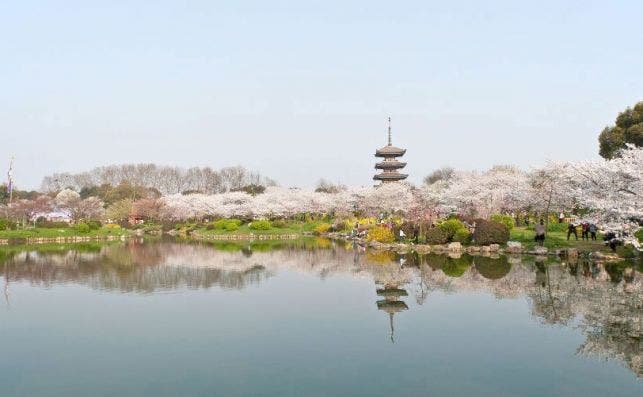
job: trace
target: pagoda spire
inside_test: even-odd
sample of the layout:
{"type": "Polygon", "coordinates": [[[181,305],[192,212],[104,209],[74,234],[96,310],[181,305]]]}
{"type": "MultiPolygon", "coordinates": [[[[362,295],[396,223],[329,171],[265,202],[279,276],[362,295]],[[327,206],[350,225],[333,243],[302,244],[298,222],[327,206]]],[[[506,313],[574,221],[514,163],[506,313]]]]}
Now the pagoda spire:
{"type": "Polygon", "coordinates": [[[390,314],[389,312],[390,328],[390,338],[392,343],[395,343],[394,336],[394,314],[392,311],[390,314]]]}
{"type": "Polygon", "coordinates": [[[391,118],[389,115],[388,120],[388,146],[392,146],[392,140],[391,123],[391,118]]]}
{"type": "Polygon", "coordinates": [[[14,157],[12,156],[10,160],[9,169],[7,173],[7,189],[9,196],[9,203],[8,201],[9,206],[11,206],[13,197],[13,169],[14,157]]]}

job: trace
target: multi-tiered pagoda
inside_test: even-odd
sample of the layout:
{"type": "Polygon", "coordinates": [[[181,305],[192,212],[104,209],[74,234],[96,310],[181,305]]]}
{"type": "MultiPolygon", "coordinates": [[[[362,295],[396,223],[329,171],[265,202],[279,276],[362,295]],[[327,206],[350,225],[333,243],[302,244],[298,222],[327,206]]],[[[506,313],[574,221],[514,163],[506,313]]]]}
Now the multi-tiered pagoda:
{"type": "Polygon", "coordinates": [[[397,157],[402,157],[405,153],[407,149],[401,149],[392,145],[391,126],[391,120],[389,116],[388,121],[388,145],[376,151],[375,157],[382,158],[384,159],[375,165],[375,169],[382,171],[373,177],[374,180],[381,181],[382,184],[386,183],[402,181],[409,176],[406,174],[402,174],[398,171],[406,166],[406,163],[398,161],[397,157]]]}

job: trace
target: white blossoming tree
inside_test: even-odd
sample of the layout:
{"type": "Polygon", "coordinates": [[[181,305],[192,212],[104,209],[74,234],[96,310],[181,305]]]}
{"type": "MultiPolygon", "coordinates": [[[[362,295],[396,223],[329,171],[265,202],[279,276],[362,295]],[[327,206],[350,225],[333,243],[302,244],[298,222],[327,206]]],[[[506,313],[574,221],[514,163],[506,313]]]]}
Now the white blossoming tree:
{"type": "Polygon", "coordinates": [[[456,172],[448,182],[440,181],[436,182],[437,186],[430,185],[427,193],[443,206],[444,211],[454,211],[459,213],[487,218],[494,213],[511,212],[522,209],[528,205],[528,195],[529,187],[527,173],[516,168],[504,166],[499,166],[485,172],[471,171],[464,171],[456,172]]]}

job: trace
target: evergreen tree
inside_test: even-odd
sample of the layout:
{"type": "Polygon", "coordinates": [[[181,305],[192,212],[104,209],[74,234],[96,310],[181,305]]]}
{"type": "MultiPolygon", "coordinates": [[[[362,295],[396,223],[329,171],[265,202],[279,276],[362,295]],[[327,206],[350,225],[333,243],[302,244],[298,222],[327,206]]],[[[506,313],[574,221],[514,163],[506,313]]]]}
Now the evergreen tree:
{"type": "Polygon", "coordinates": [[[599,136],[599,141],[600,147],[599,154],[606,159],[611,159],[615,157],[619,157],[619,151],[624,148],[629,144],[639,147],[643,146],[643,101],[636,104],[633,108],[627,108],[624,112],[620,113],[616,119],[616,126],[605,127],[599,136]]]}

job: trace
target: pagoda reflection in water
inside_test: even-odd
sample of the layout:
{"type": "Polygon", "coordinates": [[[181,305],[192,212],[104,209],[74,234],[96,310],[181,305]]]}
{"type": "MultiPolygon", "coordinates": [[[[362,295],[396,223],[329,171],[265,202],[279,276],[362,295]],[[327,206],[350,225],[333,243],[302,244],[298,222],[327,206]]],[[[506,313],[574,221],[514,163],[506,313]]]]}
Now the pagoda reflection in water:
{"type": "Polygon", "coordinates": [[[378,296],[385,298],[376,302],[378,309],[386,312],[389,314],[390,330],[390,338],[392,343],[394,343],[394,314],[403,311],[408,310],[408,305],[400,298],[408,295],[407,291],[396,286],[392,285],[385,285],[384,288],[378,289],[376,291],[378,296]]]}

